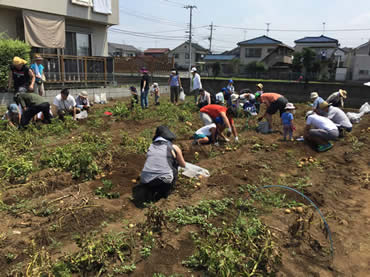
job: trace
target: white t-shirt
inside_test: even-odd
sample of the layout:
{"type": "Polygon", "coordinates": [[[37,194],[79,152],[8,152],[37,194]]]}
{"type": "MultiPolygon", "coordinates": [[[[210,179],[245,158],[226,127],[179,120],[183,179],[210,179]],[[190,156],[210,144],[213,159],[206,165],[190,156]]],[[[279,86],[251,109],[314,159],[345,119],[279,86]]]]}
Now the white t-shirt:
{"type": "Polygon", "coordinates": [[[215,97],[217,102],[220,103],[224,103],[224,95],[222,91],[220,92],[218,92],[215,97]]]}
{"type": "Polygon", "coordinates": [[[210,131],[212,128],[216,128],[216,124],[215,123],[211,123],[213,124],[207,125],[197,130],[196,133],[198,135],[204,135],[208,137],[212,135],[211,131],[210,131]]]}
{"type": "Polygon", "coordinates": [[[330,119],[319,115],[315,113],[315,114],[310,115],[307,119],[306,123],[307,125],[311,125],[314,129],[322,129],[328,131],[337,129],[337,127],[330,119]]]}
{"type": "Polygon", "coordinates": [[[61,94],[60,94],[56,96],[53,103],[58,109],[59,110],[70,110],[74,107],[76,106],[76,102],[74,98],[70,95],[69,94],[66,100],[62,100],[61,94]]]}
{"type": "Polygon", "coordinates": [[[327,117],[337,125],[346,128],[352,128],[352,125],[349,119],[343,111],[339,108],[338,107],[330,106],[329,109],[327,116],[327,117]]]}
{"type": "Polygon", "coordinates": [[[197,73],[196,72],[193,78],[192,87],[193,90],[202,88],[202,86],[200,77],[201,76],[197,73]]]}

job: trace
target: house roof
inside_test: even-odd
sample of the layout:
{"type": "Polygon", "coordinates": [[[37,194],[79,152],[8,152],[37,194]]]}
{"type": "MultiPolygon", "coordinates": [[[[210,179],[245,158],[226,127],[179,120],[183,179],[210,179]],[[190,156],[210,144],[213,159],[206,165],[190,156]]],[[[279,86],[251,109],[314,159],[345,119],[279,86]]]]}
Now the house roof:
{"type": "Polygon", "coordinates": [[[264,35],[256,38],[255,38],[243,41],[238,43],[238,45],[262,45],[260,44],[267,45],[271,45],[282,44],[282,42],[278,40],[273,39],[267,36],[264,35]]]}
{"type": "Polygon", "coordinates": [[[131,45],[120,44],[114,43],[110,43],[109,41],[108,46],[108,48],[110,53],[116,51],[114,50],[119,49],[123,51],[130,51],[141,52],[140,50],[135,47],[131,45]]]}
{"type": "Polygon", "coordinates": [[[305,37],[301,39],[295,40],[295,43],[338,43],[338,40],[322,35],[318,37],[305,37]]]}
{"type": "Polygon", "coordinates": [[[203,60],[205,61],[210,60],[229,61],[232,60],[237,56],[233,55],[225,55],[219,54],[215,54],[213,55],[206,55],[203,60]]]}
{"type": "Polygon", "coordinates": [[[145,50],[144,53],[160,54],[163,54],[168,52],[171,50],[168,48],[149,48],[145,50]]]}
{"type": "MultiPolygon", "coordinates": [[[[192,43],[193,49],[194,47],[196,51],[202,52],[209,53],[209,50],[196,43],[192,43]]],[[[185,44],[189,44],[189,41],[186,41],[184,42],[178,46],[176,47],[172,50],[171,51],[172,53],[185,44]]]]}
{"type": "Polygon", "coordinates": [[[239,46],[231,50],[225,51],[222,53],[220,54],[223,55],[234,55],[238,57],[240,56],[240,48],[239,46]]]}

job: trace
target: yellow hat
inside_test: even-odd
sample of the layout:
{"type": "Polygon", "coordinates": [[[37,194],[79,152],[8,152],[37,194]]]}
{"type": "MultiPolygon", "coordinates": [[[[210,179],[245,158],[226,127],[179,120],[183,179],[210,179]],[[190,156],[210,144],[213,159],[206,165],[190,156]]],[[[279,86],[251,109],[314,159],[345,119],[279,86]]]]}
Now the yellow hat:
{"type": "Polygon", "coordinates": [[[322,110],[332,105],[325,101],[319,104],[319,108],[322,110]]]}
{"type": "Polygon", "coordinates": [[[344,89],[339,89],[339,92],[341,96],[345,99],[347,98],[347,91],[343,90],[344,89]]]}
{"type": "Polygon", "coordinates": [[[27,64],[27,61],[21,58],[16,56],[16,57],[13,58],[13,65],[22,65],[27,64]]]}
{"type": "Polygon", "coordinates": [[[263,85],[264,84],[260,83],[255,86],[260,87],[258,88],[263,89],[263,85]]]}
{"type": "Polygon", "coordinates": [[[42,60],[44,59],[40,56],[42,55],[36,54],[34,56],[34,60],[38,61],[37,60],[43,61],[42,60]]]}

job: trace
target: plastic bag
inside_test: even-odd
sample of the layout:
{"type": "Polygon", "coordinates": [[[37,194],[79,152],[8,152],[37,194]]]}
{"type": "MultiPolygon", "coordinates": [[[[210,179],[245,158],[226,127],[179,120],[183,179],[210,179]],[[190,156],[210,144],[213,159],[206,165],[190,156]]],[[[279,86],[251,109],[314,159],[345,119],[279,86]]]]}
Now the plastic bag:
{"type": "Polygon", "coordinates": [[[99,104],[101,100],[100,95],[96,94],[94,96],[94,102],[97,104],[99,104]]]}
{"type": "Polygon", "coordinates": [[[179,167],[179,172],[183,175],[190,178],[197,178],[200,176],[206,177],[210,177],[210,174],[208,170],[200,167],[196,165],[186,162],[185,168],[179,167]]]}
{"type": "Polygon", "coordinates": [[[185,101],[185,94],[183,89],[181,87],[179,98],[180,101],[185,101]]]}
{"type": "Polygon", "coordinates": [[[84,119],[88,117],[88,115],[87,111],[84,111],[80,112],[80,113],[76,115],[76,119],[84,119]]]}
{"type": "Polygon", "coordinates": [[[350,120],[352,124],[356,124],[360,122],[361,118],[364,113],[357,113],[347,112],[347,114],[346,114],[349,119],[350,120]]]}
{"type": "Polygon", "coordinates": [[[361,106],[359,111],[361,112],[359,113],[363,113],[365,114],[370,113],[370,104],[369,106],[368,102],[365,103],[361,106]]]}
{"type": "Polygon", "coordinates": [[[261,121],[263,122],[259,122],[257,129],[257,132],[259,132],[263,134],[268,134],[270,130],[269,129],[269,125],[267,121],[261,121]]]}

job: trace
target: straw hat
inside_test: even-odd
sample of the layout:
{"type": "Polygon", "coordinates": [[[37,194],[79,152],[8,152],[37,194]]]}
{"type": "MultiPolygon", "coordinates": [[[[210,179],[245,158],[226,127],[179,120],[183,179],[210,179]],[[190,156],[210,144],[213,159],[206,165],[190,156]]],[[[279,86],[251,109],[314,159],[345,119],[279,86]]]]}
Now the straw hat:
{"type": "Polygon", "coordinates": [[[88,96],[88,92],[84,90],[80,92],[79,95],[81,97],[87,98],[88,96]]]}
{"type": "Polygon", "coordinates": [[[313,100],[319,97],[319,94],[316,92],[311,92],[310,97],[312,100],[313,100]]]}
{"type": "Polygon", "coordinates": [[[23,65],[27,64],[27,61],[21,58],[16,56],[16,57],[13,58],[13,65],[17,66],[18,65],[23,65]]]}
{"type": "Polygon", "coordinates": [[[264,84],[260,83],[256,85],[258,88],[263,89],[263,85],[264,84]]]}
{"type": "Polygon", "coordinates": [[[36,54],[34,56],[34,60],[37,61],[41,61],[44,59],[40,56],[42,55],[36,54]]]}
{"type": "Polygon", "coordinates": [[[319,104],[319,108],[322,110],[332,105],[325,101],[319,104]]]}
{"type": "Polygon", "coordinates": [[[342,89],[339,89],[339,92],[341,96],[345,99],[347,98],[347,91],[342,89]]]}

